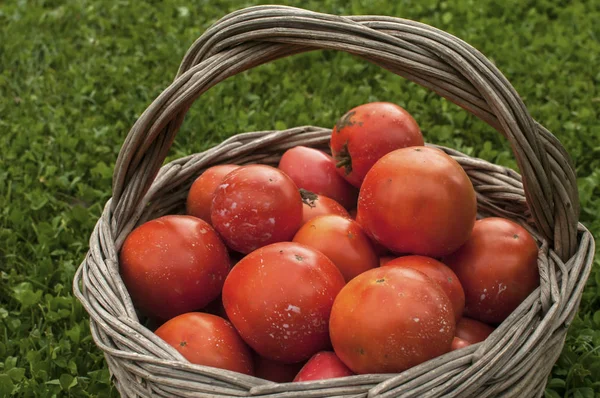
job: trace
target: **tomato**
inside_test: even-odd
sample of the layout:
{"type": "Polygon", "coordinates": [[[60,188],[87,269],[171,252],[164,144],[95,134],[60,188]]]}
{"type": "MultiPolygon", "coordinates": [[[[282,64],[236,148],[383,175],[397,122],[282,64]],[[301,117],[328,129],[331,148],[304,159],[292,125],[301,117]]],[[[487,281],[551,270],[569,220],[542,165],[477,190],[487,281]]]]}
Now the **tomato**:
{"type": "Polygon", "coordinates": [[[321,380],[349,376],[354,375],[354,373],[338,358],[334,352],[328,351],[322,351],[311,357],[311,358],[303,367],[293,380],[295,382],[321,380]]]}
{"type": "Polygon", "coordinates": [[[181,353],[191,363],[225,369],[253,376],[253,362],[251,352],[230,323],[220,317],[204,313],[187,313],[178,316],[168,321],[155,331],[155,334],[181,353]]]}
{"type": "Polygon", "coordinates": [[[193,311],[205,306],[219,295],[226,276],[230,269],[227,249],[211,226],[203,220],[191,216],[177,215],[167,215],[143,224],[131,232],[126,239],[120,253],[120,265],[121,275],[134,303],[144,314],[164,321],[183,313],[193,311]]]}
{"type": "Polygon", "coordinates": [[[231,249],[246,254],[260,247],[277,242],[290,240],[301,225],[303,211],[301,198],[298,189],[292,180],[280,170],[266,165],[249,165],[240,167],[227,175],[217,189],[214,196],[211,211],[211,217],[213,225],[231,249]]]}
{"type": "Polygon", "coordinates": [[[337,171],[356,187],[360,187],[367,173],[371,168],[381,157],[394,150],[407,147],[424,145],[423,137],[416,121],[406,110],[395,104],[384,102],[374,102],[355,107],[340,118],[333,130],[330,142],[330,148],[333,156],[337,163],[337,171]]]}
{"type": "Polygon", "coordinates": [[[302,146],[298,146],[288,150],[283,154],[278,167],[290,177],[295,182],[298,187],[320,195],[328,197],[339,203],[347,209],[355,207],[358,194],[357,189],[350,184],[342,177],[337,173],[335,162],[332,157],[325,153],[315,149],[302,146]]]}
{"type": "Polygon", "coordinates": [[[290,364],[286,364],[272,360],[256,355],[255,360],[255,376],[270,381],[280,383],[292,382],[297,373],[301,370],[305,363],[306,362],[302,362],[290,364]]]}
{"type": "Polygon", "coordinates": [[[383,256],[379,258],[379,262],[380,266],[384,266],[385,265],[391,261],[395,259],[396,259],[396,257],[390,256],[383,256]]]}
{"type": "Polygon", "coordinates": [[[211,206],[214,193],[216,189],[227,174],[240,166],[235,165],[225,164],[211,167],[205,170],[193,183],[188,194],[186,204],[187,214],[202,219],[211,224],[211,206]]]}
{"type": "Polygon", "coordinates": [[[346,209],[334,200],[322,195],[318,195],[300,188],[300,192],[303,200],[303,218],[302,223],[303,225],[315,217],[323,215],[332,214],[350,218],[346,209]]]}
{"type": "Polygon", "coordinates": [[[387,263],[386,266],[400,266],[412,268],[425,274],[439,285],[447,295],[451,302],[456,321],[461,318],[464,310],[465,300],[465,296],[464,291],[456,274],[446,265],[434,259],[428,257],[411,255],[398,258],[387,263]]]}
{"type": "Polygon", "coordinates": [[[411,268],[386,266],[367,271],[350,281],[341,291],[335,300],[330,316],[330,334],[335,353],[354,373],[398,373],[449,351],[455,331],[455,322],[451,302],[438,284],[422,273],[411,268]]]}
{"type": "Polygon", "coordinates": [[[386,155],[378,161],[368,173],[361,188],[358,203],[358,220],[370,236],[393,252],[404,254],[417,254],[436,258],[452,253],[468,240],[475,221],[477,208],[475,191],[466,173],[457,162],[441,150],[425,147],[412,147],[396,150],[386,155]]]}
{"type": "Polygon", "coordinates": [[[313,219],[301,227],[294,237],[293,241],[314,248],[327,256],[340,270],[346,281],[350,280],[361,273],[379,265],[379,260],[369,239],[363,231],[361,226],[355,221],[348,218],[336,215],[325,215],[313,219]]]}
{"type": "Polygon", "coordinates": [[[451,347],[451,351],[457,350],[471,345],[472,344],[460,338],[454,336],[451,347]]]}
{"type": "Polygon", "coordinates": [[[258,249],[245,257],[232,269],[225,282],[222,295],[224,307],[230,319],[244,340],[260,355],[270,359],[286,363],[298,362],[310,358],[314,353],[329,347],[328,321],[334,299],[345,283],[342,275],[336,267],[324,254],[301,244],[289,242],[281,242],[258,249]]]}
{"type": "Polygon", "coordinates": [[[455,336],[471,344],[475,344],[479,342],[484,341],[494,330],[494,328],[479,321],[464,317],[459,321],[458,320],[456,327],[455,336]]]}
{"type": "Polygon", "coordinates": [[[463,317],[457,322],[454,339],[452,345],[452,350],[460,349],[461,348],[484,341],[494,330],[494,328],[484,323],[465,317],[463,317]]]}
{"type": "Polygon", "coordinates": [[[500,324],[531,293],[539,286],[539,273],[537,264],[538,248],[534,238],[521,226],[509,220],[495,217],[480,220],[476,222],[470,239],[458,250],[442,260],[451,267],[460,280],[465,292],[465,316],[490,324],[500,324]]]}

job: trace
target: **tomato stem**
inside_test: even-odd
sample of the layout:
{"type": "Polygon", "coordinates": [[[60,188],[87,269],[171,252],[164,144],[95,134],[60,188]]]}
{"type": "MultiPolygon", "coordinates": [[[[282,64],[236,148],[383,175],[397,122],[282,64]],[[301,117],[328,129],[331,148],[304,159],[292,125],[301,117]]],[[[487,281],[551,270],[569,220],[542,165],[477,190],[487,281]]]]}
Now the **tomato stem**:
{"type": "Polygon", "coordinates": [[[348,148],[348,142],[345,142],[341,149],[339,153],[336,154],[335,159],[337,161],[336,166],[338,168],[344,168],[346,175],[350,174],[352,171],[352,160],[348,148]]]}
{"type": "Polygon", "coordinates": [[[351,166],[351,160],[348,158],[344,158],[336,163],[336,167],[339,168],[349,166],[351,166]]]}
{"type": "Polygon", "coordinates": [[[318,195],[310,191],[300,188],[299,190],[303,203],[307,204],[310,208],[312,208],[316,207],[315,201],[318,200],[318,195]]]}
{"type": "Polygon", "coordinates": [[[356,123],[352,120],[352,118],[356,113],[356,111],[349,111],[340,118],[336,124],[336,130],[338,133],[343,129],[348,126],[352,126],[356,123]]]}

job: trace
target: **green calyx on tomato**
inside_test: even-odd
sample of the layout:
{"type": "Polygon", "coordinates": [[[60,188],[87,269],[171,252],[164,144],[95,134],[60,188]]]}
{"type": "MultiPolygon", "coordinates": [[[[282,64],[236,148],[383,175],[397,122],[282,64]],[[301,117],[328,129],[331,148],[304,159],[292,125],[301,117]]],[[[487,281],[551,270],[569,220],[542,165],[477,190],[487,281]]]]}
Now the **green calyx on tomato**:
{"type": "Polygon", "coordinates": [[[346,141],[343,145],[339,153],[335,155],[336,165],[337,168],[341,168],[343,167],[346,174],[350,174],[352,171],[352,159],[348,149],[348,142],[346,141]]]}
{"type": "Polygon", "coordinates": [[[311,208],[315,208],[316,206],[316,200],[318,200],[318,195],[312,192],[302,188],[299,189],[302,200],[303,204],[304,203],[311,208]]]}

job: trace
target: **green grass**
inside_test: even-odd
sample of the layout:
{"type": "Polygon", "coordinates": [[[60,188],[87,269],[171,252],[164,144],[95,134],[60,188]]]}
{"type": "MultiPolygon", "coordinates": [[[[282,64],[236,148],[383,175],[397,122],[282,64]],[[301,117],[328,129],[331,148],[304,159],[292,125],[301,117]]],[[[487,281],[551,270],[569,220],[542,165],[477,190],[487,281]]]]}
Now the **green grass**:
{"type": "MultiPolygon", "coordinates": [[[[90,338],[87,315],[71,293],[72,275],[86,252],[88,238],[106,200],[110,197],[112,168],[127,131],[142,111],[170,82],[186,49],[212,22],[231,11],[261,1],[98,1],[6,0],[0,3],[0,396],[116,396],[103,357],[90,338]]],[[[557,135],[576,162],[582,206],[581,220],[600,238],[600,93],[597,87],[600,83],[600,3],[589,1],[414,0],[288,1],[282,3],[338,14],[384,14],[419,20],[455,34],[475,46],[494,61],[521,94],[534,117],[557,135]]],[[[511,167],[515,164],[505,141],[491,128],[425,89],[343,53],[315,52],[265,65],[220,84],[198,100],[190,112],[170,154],[172,158],[206,149],[228,136],[240,132],[308,124],[332,126],[338,116],[351,107],[372,100],[388,100],[406,107],[420,123],[427,141],[442,144],[511,167]]],[[[597,258],[577,316],[572,326],[562,356],[553,370],[546,397],[600,398],[600,264],[597,258]]]]}

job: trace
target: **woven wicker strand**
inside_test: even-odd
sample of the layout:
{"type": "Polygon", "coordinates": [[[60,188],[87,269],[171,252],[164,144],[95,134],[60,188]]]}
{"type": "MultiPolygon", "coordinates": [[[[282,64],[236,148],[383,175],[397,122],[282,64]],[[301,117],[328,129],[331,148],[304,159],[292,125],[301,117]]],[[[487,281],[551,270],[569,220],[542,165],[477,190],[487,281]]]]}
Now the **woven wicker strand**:
{"type": "Polygon", "coordinates": [[[532,118],[515,90],[490,61],[466,43],[442,31],[417,22],[390,17],[366,16],[341,17],[281,6],[260,6],[241,10],[224,17],[204,33],[189,49],[172,84],[144,111],[127,136],[117,160],[113,180],[113,197],[108,201],[90,239],[90,250],[74,276],[74,292],[89,314],[92,337],[104,353],[116,387],[123,397],[332,397],[542,397],[548,375],[563,346],[567,328],[575,315],[593,261],[594,242],[590,232],[578,223],[579,205],[574,166],[558,139],[532,118]],[[284,150],[300,144],[326,150],[331,129],[307,126],[285,130],[241,133],[208,150],[162,165],[188,109],[199,96],[215,84],[245,70],[279,58],[317,49],[346,51],[433,90],[488,123],[509,140],[523,177],[511,170],[439,146],[463,166],[476,189],[479,217],[500,216],[512,219],[527,228],[539,242],[540,286],[484,342],[446,354],[397,375],[364,375],[314,382],[279,384],[233,372],[190,364],[176,351],[142,325],[119,274],[118,252],[127,234],[138,224],[165,214],[181,212],[191,182],[205,169],[218,163],[260,163],[276,165],[284,150]]]}

